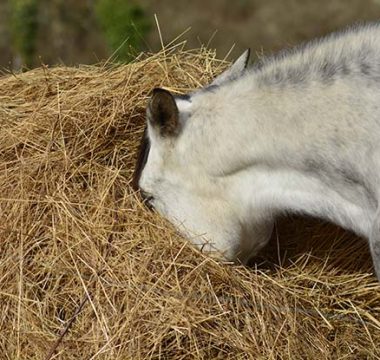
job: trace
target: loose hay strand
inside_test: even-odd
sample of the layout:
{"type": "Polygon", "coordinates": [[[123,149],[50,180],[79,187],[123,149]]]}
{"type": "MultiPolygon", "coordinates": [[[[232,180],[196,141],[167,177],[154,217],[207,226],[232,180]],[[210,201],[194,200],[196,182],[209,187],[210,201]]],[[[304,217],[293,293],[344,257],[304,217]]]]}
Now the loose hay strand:
{"type": "Polygon", "coordinates": [[[77,309],[73,315],[67,323],[60,334],[58,338],[49,351],[46,357],[46,360],[50,360],[53,356],[58,347],[62,341],[65,335],[69,330],[75,320],[88,300],[88,297],[86,293],[82,300],[77,309]]]}
{"type": "Polygon", "coordinates": [[[95,66],[41,68],[18,74],[1,76],[0,92],[0,358],[59,359],[195,359],[206,358],[241,359],[380,358],[380,286],[372,275],[370,258],[365,243],[333,226],[303,219],[285,218],[278,223],[278,236],[252,268],[220,263],[195,250],[164,219],[145,209],[130,186],[138,145],[144,126],[145,104],[153,87],[165,87],[176,93],[185,93],[206,84],[229,64],[217,59],[214,52],[205,48],[189,51],[181,44],[173,43],[158,54],[142,54],[132,63],[125,65],[106,63],[95,66]]]}

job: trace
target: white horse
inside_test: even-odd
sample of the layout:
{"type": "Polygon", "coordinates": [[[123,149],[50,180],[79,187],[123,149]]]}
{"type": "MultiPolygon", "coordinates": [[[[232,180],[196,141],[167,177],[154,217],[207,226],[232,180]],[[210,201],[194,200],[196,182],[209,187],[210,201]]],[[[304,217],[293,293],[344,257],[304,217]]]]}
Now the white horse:
{"type": "Polygon", "coordinates": [[[147,129],[135,174],[135,186],[139,187],[147,203],[172,222],[194,243],[205,250],[215,252],[226,259],[245,263],[268,242],[276,216],[284,212],[304,213],[326,219],[369,239],[370,248],[377,276],[380,280],[380,23],[351,28],[268,58],[264,58],[251,68],[246,70],[249,54],[248,50],[226,71],[216,78],[209,86],[184,96],[175,96],[163,89],[155,89],[147,108],[147,129]]]}

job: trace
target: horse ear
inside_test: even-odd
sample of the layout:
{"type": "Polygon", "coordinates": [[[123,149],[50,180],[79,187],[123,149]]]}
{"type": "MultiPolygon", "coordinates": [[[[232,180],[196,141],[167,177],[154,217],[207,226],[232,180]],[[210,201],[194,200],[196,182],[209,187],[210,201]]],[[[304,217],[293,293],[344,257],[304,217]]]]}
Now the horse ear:
{"type": "Polygon", "coordinates": [[[151,98],[148,105],[148,120],[152,126],[154,128],[158,130],[161,136],[165,137],[169,137],[177,135],[180,129],[179,114],[178,108],[176,104],[175,100],[173,96],[169,91],[159,88],[154,88],[151,98]]]}
{"type": "Polygon", "coordinates": [[[217,86],[234,79],[237,78],[242,75],[244,71],[247,67],[250,56],[250,49],[246,49],[243,53],[230,67],[221,74],[215,78],[211,84],[209,85],[215,85],[217,86]]]}

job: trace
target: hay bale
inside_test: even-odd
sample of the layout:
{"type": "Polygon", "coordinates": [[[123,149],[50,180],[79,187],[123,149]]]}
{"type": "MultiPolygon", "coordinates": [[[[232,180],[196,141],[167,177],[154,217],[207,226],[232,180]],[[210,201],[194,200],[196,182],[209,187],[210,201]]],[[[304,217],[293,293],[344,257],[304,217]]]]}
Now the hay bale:
{"type": "Polygon", "coordinates": [[[41,68],[21,74],[4,75],[0,80],[0,351],[1,359],[138,359],[153,358],[176,359],[222,358],[287,359],[375,358],[380,355],[380,287],[373,275],[368,252],[356,238],[329,225],[284,219],[277,232],[289,243],[281,248],[291,252],[283,258],[275,240],[262,262],[251,268],[218,263],[189,246],[167,222],[144,208],[130,186],[136,151],[143,128],[146,97],[154,86],[165,86],[176,92],[184,92],[206,83],[226,66],[225,62],[217,60],[214,53],[203,49],[190,52],[174,47],[155,55],[137,59],[135,63],[123,66],[83,66],[76,68],[41,68]]]}

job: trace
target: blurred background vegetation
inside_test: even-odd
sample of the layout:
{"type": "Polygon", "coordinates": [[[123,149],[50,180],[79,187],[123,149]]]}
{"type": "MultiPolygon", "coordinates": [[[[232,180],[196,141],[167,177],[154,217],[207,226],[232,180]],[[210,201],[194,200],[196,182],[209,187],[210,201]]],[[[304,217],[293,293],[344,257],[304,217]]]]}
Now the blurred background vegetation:
{"type": "Polygon", "coordinates": [[[158,51],[161,46],[154,15],[157,14],[164,42],[169,42],[191,27],[182,38],[187,40],[189,48],[199,47],[202,43],[217,49],[219,57],[224,57],[232,46],[236,45],[232,58],[249,46],[256,53],[269,52],[310,39],[359,21],[376,20],[380,18],[380,0],[206,0],[162,0],[158,1],[144,0],[0,0],[0,66],[16,69],[38,67],[41,63],[74,65],[80,63],[96,63],[113,55],[114,61],[129,61],[140,51],[158,51]]]}

